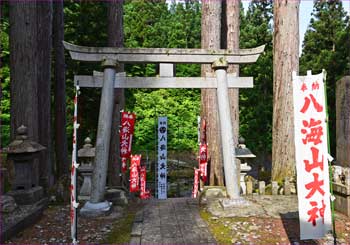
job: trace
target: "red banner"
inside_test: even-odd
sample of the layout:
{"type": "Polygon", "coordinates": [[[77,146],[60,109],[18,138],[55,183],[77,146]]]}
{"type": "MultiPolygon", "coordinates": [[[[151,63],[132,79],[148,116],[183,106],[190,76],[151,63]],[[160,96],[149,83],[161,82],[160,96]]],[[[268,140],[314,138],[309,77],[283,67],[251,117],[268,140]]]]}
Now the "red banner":
{"type": "Polygon", "coordinates": [[[207,180],[207,171],[208,153],[208,149],[206,141],[206,123],[204,119],[202,123],[202,128],[201,133],[202,133],[201,137],[201,141],[199,149],[199,163],[200,175],[203,182],[206,182],[207,180]]]}
{"type": "Polygon", "coordinates": [[[131,156],[130,177],[130,192],[135,192],[139,191],[139,171],[141,159],[141,155],[133,155],[135,156],[131,156]]]}
{"type": "Polygon", "coordinates": [[[134,113],[124,112],[122,112],[121,118],[120,139],[120,155],[122,159],[122,172],[124,172],[125,173],[127,169],[127,165],[126,164],[127,158],[129,158],[131,154],[132,138],[133,138],[134,128],[136,116],[134,113]]]}
{"type": "Polygon", "coordinates": [[[142,199],[146,199],[150,197],[150,193],[149,190],[146,190],[146,167],[144,166],[142,166],[140,172],[140,198],[142,199]]]}
{"type": "Polygon", "coordinates": [[[199,171],[201,170],[197,169],[194,169],[195,173],[194,171],[194,183],[193,187],[192,196],[194,198],[198,197],[197,196],[199,184],[199,171]]]}

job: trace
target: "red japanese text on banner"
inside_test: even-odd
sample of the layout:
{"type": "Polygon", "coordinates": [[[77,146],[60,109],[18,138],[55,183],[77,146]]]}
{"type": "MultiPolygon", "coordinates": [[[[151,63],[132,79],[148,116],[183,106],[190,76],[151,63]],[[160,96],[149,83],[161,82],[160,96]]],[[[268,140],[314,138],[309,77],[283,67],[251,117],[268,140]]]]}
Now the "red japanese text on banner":
{"type": "Polygon", "coordinates": [[[135,156],[131,156],[130,171],[130,192],[135,192],[139,191],[139,171],[141,159],[141,155],[133,155],[135,156]]]}
{"type": "Polygon", "coordinates": [[[142,199],[146,199],[150,197],[150,193],[147,189],[146,191],[146,167],[144,166],[142,166],[140,172],[140,198],[142,199]]]}
{"type": "Polygon", "coordinates": [[[298,199],[300,226],[300,235],[301,239],[315,239],[322,238],[331,228],[330,193],[329,187],[328,150],[325,101],[324,86],[324,78],[325,74],[322,73],[317,75],[297,76],[293,73],[293,90],[294,112],[295,138],[295,149],[296,157],[297,179],[298,199]]]}
{"type": "Polygon", "coordinates": [[[134,131],[134,128],[136,116],[134,113],[124,112],[122,112],[121,117],[120,138],[120,156],[122,159],[122,172],[126,172],[127,168],[126,163],[126,159],[130,157],[131,153],[132,140],[134,131]]]}
{"type": "Polygon", "coordinates": [[[198,169],[194,169],[194,181],[192,195],[193,198],[196,198],[198,193],[199,183],[199,174],[200,170],[198,169]]]}
{"type": "Polygon", "coordinates": [[[200,145],[199,162],[200,175],[203,182],[206,182],[207,178],[207,144],[202,142],[200,145]]]}

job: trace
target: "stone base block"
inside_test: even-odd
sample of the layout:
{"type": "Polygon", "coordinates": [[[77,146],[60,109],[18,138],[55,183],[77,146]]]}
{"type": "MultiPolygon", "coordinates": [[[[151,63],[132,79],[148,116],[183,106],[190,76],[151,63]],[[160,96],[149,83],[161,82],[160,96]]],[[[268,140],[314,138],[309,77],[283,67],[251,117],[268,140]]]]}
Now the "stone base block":
{"type": "Polygon", "coordinates": [[[111,202],[116,205],[126,205],[128,204],[128,200],[124,190],[113,188],[114,189],[110,189],[106,190],[105,197],[105,199],[111,202]]]}
{"type": "Polygon", "coordinates": [[[348,216],[350,216],[350,187],[341,184],[335,183],[333,183],[334,196],[335,196],[334,204],[335,210],[348,216]]]}
{"type": "Polygon", "coordinates": [[[226,197],[226,188],[222,186],[205,186],[201,194],[201,197],[204,198],[221,198],[226,197]]]}
{"type": "Polygon", "coordinates": [[[13,197],[18,205],[26,205],[33,204],[39,201],[43,196],[43,187],[39,186],[24,190],[15,190],[5,193],[8,195],[13,197]]]}
{"type": "Polygon", "coordinates": [[[83,217],[92,217],[105,216],[110,214],[112,210],[112,203],[107,201],[96,203],[92,203],[89,201],[85,203],[85,204],[80,210],[80,215],[83,217]]]}
{"type": "Polygon", "coordinates": [[[223,199],[220,200],[220,204],[224,210],[227,209],[235,207],[245,206],[249,206],[250,204],[251,203],[247,200],[241,197],[232,199],[227,198],[223,199]]]}
{"type": "Polygon", "coordinates": [[[36,223],[40,218],[44,210],[48,204],[48,198],[44,198],[31,205],[19,205],[13,212],[7,213],[2,213],[1,231],[0,238],[0,242],[2,243],[18,233],[22,231],[26,228],[36,223]]]}

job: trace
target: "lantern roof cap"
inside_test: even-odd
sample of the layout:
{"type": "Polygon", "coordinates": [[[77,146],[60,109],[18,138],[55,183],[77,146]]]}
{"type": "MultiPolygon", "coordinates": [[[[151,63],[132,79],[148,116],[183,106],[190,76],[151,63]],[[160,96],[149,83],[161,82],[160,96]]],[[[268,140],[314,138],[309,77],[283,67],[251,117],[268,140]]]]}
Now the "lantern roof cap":
{"type": "Polygon", "coordinates": [[[8,147],[4,149],[4,152],[10,154],[30,153],[34,153],[39,152],[46,149],[47,148],[43,146],[36,142],[29,139],[28,134],[28,130],[26,126],[22,125],[16,130],[16,135],[15,140],[12,141],[8,146],[8,147]]]}

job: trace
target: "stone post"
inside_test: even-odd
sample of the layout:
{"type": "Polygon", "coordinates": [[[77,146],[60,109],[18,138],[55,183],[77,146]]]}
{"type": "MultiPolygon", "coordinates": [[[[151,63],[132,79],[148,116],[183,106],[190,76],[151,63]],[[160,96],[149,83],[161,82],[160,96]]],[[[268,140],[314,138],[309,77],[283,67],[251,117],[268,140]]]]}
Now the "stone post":
{"type": "Polygon", "coordinates": [[[116,66],[117,62],[115,60],[107,59],[102,62],[102,66],[104,69],[104,80],[101,97],[98,125],[97,138],[95,148],[96,153],[92,181],[91,199],[84,206],[81,211],[82,214],[92,215],[97,215],[102,212],[103,213],[110,210],[110,203],[104,200],[106,182],[108,165],[108,157],[111,133],[111,128],[113,111],[114,93],[114,86],[116,71],[116,66]]]}
{"type": "Polygon", "coordinates": [[[350,167],[350,107],[350,76],[346,76],[339,80],[336,85],[336,146],[337,144],[336,154],[337,164],[338,164],[344,167],[350,167]]]}
{"type": "Polygon", "coordinates": [[[224,59],[220,59],[214,62],[212,66],[215,71],[216,76],[217,80],[217,91],[218,105],[219,117],[221,132],[221,139],[223,151],[224,172],[227,194],[230,199],[239,199],[240,185],[238,175],[239,166],[237,166],[237,162],[235,157],[235,153],[233,135],[233,130],[231,118],[230,113],[230,104],[228,95],[227,72],[228,62],[224,59]]]}
{"type": "Polygon", "coordinates": [[[288,177],[286,177],[284,181],[284,186],[283,184],[284,192],[283,194],[286,195],[291,195],[291,185],[288,177]]]}
{"type": "Polygon", "coordinates": [[[278,183],[277,181],[272,181],[271,184],[272,191],[272,195],[278,195],[278,186],[279,188],[278,183]]]}
{"type": "Polygon", "coordinates": [[[259,181],[259,194],[261,195],[265,195],[265,181],[259,181]]]}

